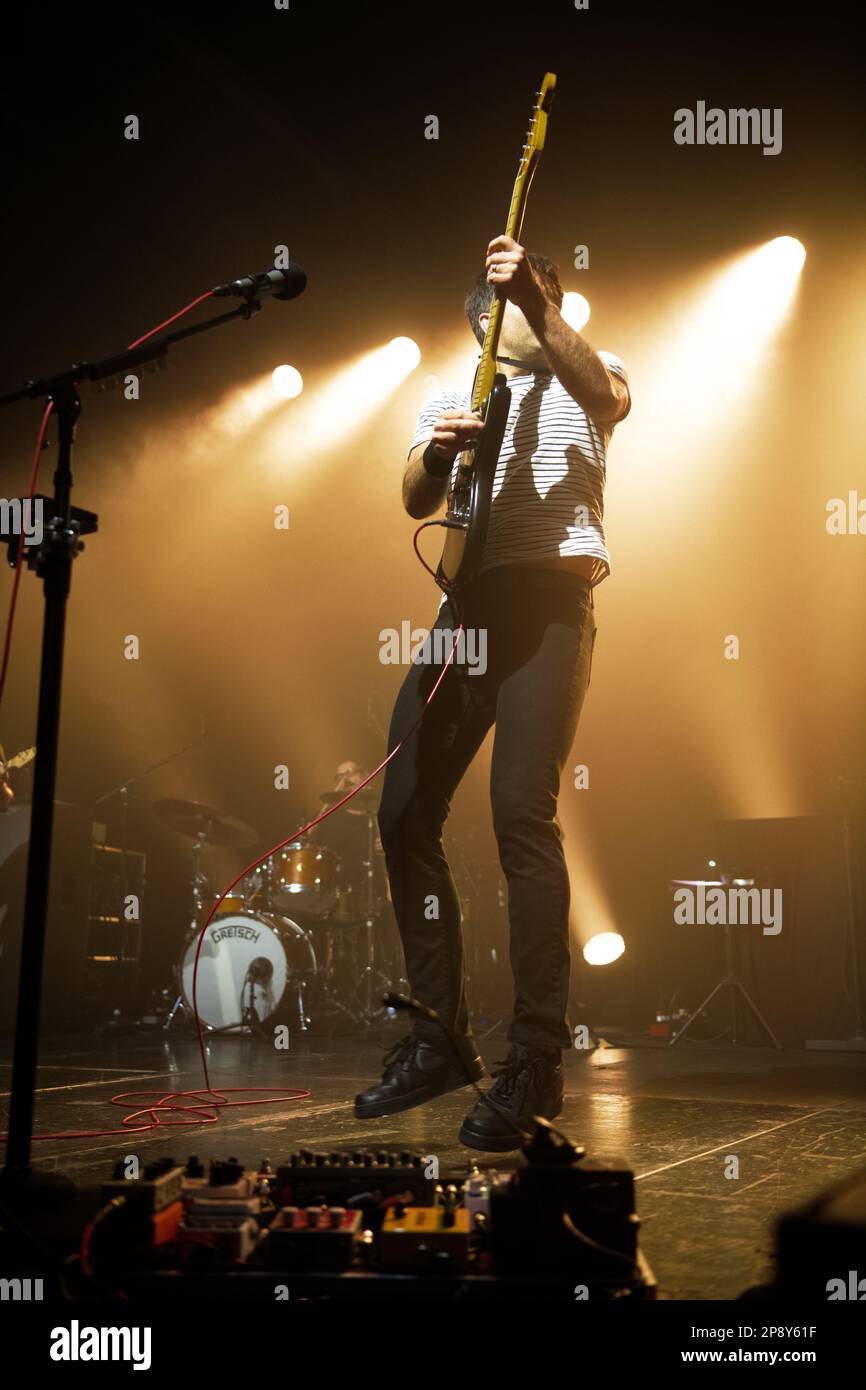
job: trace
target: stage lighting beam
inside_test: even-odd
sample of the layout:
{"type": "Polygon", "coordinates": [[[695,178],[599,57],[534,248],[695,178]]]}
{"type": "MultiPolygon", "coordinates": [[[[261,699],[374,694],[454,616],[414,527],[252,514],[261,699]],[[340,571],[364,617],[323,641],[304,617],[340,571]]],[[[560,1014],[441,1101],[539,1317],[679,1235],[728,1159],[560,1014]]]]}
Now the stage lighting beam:
{"type": "Polygon", "coordinates": [[[625,943],[623,938],[618,932],[604,931],[595,934],[584,944],[582,954],[588,965],[601,966],[610,964],[621,957],[625,951],[625,943]]]}

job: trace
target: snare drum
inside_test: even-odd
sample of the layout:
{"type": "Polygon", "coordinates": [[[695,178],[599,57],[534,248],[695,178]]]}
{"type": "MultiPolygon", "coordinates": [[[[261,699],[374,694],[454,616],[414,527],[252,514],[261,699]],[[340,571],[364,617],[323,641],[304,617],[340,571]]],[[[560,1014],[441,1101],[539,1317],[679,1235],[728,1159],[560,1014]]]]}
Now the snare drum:
{"type": "MultiPolygon", "coordinates": [[[[246,1011],[251,1010],[260,1024],[278,1011],[288,993],[302,988],[315,977],[317,970],[315,951],[308,935],[298,924],[288,919],[247,912],[239,912],[228,916],[217,916],[207,927],[199,956],[196,996],[198,1015],[208,1027],[221,1029],[241,1025],[246,1011]]],[[[193,1007],[193,971],[199,931],[195,929],[187,941],[179,964],[180,992],[191,1012],[193,1007]]]]}
{"type": "MultiPolygon", "coordinates": [[[[215,915],[219,917],[243,913],[246,907],[244,894],[234,891],[223,899],[216,908],[215,915]]],[[[212,911],[215,900],[211,900],[205,904],[205,911],[212,911]]]]}

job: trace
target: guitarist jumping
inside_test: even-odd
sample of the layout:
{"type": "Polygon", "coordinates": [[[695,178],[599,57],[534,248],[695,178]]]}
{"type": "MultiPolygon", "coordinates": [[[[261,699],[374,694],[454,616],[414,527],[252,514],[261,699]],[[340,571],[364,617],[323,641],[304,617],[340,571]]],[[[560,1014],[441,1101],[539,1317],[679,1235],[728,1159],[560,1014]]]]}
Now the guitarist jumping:
{"type": "MultiPolygon", "coordinates": [[[[569,980],[569,882],[556,812],[560,777],[573,741],[591,669],[595,632],[592,590],[610,571],[602,523],[606,451],[614,427],[631,408],[625,369],[617,357],[595,351],[560,315],[563,293],[554,264],[503,234],[489,243],[484,270],[468,295],[465,308],[474,334],[483,345],[497,298],[503,306],[494,368],[505,376],[511,398],[492,489],[487,531],[477,571],[455,598],[447,590],[434,627],[453,633],[459,622],[487,633],[487,661],[484,673],[453,663],[414,734],[387,769],[378,819],[412,995],[451,1028],[473,1078],[484,1075],[467,1017],[459,901],[443,850],[442,832],[454,792],[490,728],[495,725],[491,775],[493,823],[508,891],[510,950],[516,997],[507,1058],[494,1073],[493,1087],[464,1120],[458,1138],[468,1147],[497,1152],[518,1148],[534,1114],[554,1119],[563,1107],[561,1050],[572,1042],[566,1019],[569,980]]],[[[414,518],[430,517],[453,491],[463,451],[480,447],[485,426],[469,392],[433,394],[420,410],[403,482],[403,505],[414,518]]],[[[413,1010],[412,1031],[386,1054],[383,1079],[355,1098],[358,1118],[391,1115],[468,1084],[438,1023],[413,1010]]],[[[414,724],[442,668],[433,661],[412,666],[396,700],[389,737],[392,748],[414,724]]]]}

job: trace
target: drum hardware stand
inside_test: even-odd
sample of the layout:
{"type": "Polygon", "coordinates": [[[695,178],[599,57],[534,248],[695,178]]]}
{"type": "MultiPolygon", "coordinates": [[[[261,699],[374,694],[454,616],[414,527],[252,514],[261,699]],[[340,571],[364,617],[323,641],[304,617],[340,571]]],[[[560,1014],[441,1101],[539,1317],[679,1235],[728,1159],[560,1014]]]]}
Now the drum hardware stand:
{"type": "Polygon", "coordinates": [[[267,1038],[268,1034],[262,1025],[254,1006],[254,995],[256,980],[252,970],[248,967],[247,973],[242,991],[241,1007],[242,1005],[241,1022],[210,1029],[208,1035],[213,1036],[225,1035],[230,1033],[245,1036],[254,1036],[258,1038],[267,1038]],[[243,997],[246,992],[247,1000],[243,1003],[243,997]]]}
{"type": "MultiPolygon", "coordinates": [[[[468,934],[468,956],[476,976],[480,980],[491,977],[489,968],[485,971],[479,963],[480,953],[479,933],[476,927],[478,916],[477,912],[470,915],[471,928],[468,934]]],[[[467,866],[465,855],[461,851],[459,871],[460,873],[458,894],[461,899],[466,898],[478,905],[481,897],[481,890],[467,866]],[[465,880],[465,886],[460,879],[465,880]]],[[[477,1035],[479,1042],[485,1041],[497,1034],[506,1031],[506,1020],[499,1016],[477,1035]]],[[[505,893],[501,876],[497,876],[497,905],[500,912],[506,915],[506,920],[503,929],[503,939],[507,940],[507,914],[505,893]]],[[[471,983],[472,975],[471,970],[467,974],[467,989],[471,983]]],[[[474,1007],[471,1011],[474,1019],[481,1011],[474,1007]]],[[[461,929],[464,929],[464,920],[461,912],[461,929]]],[[[484,1000],[482,995],[481,1004],[483,1009],[484,1000]]],[[[489,959],[490,952],[485,949],[489,959]]]]}
{"type": "Polygon", "coordinates": [[[366,964],[361,976],[364,994],[364,1005],[359,1019],[365,1026],[369,1027],[385,1019],[391,1020],[392,1015],[381,1003],[382,988],[390,982],[375,966],[375,949],[374,874],[375,832],[373,815],[368,812],[367,817],[368,824],[366,874],[367,879],[366,896],[365,942],[366,946],[366,964]]]}
{"type": "MultiPolygon", "coordinates": [[[[91,806],[93,810],[117,796],[120,800],[120,848],[122,856],[122,874],[121,901],[126,902],[128,883],[128,853],[129,849],[128,820],[131,789],[135,789],[140,782],[157,770],[168,765],[187,752],[203,744],[205,737],[204,725],[200,720],[200,731],[198,736],[188,741],[168,755],[152,763],[135,776],[126,779],[94,800],[91,806]]],[[[137,920],[140,926],[141,918],[137,920]]]]}
{"type": "MultiPolygon", "coordinates": [[[[730,1044],[734,1046],[739,1045],[741,1041],[737,1034],[737,1002],[738,994],[742,996],[774,1047],[783,1051],[780,1043],[744,986],[737,973],[731,924],[726,920],[724,927],[727,971],[703,1002],[693,1011],[681,1028],[671,1039],[668,1046],[673,1047],[686,1032],[696,1018],[705,1011],[712,1000],[720,991],[727,990],[730,1015],[730,1044]]],[[[718,876],[726,887],[731,880],[723,872],[718,876]]]]}
{"type": "Polygon", "coordinates": [[[358,1013],[340,1002],[332,985],[334,975],[333,930],[325,921],[324,925],[326,934],[325,963],[321,976],[321,983],[319,1005],[323,1013],[328,1011],[332,1014],[340,1014],[356,1025],[360,1020],[358,1013]]]}
{"type": "MultiPolygon", "coordinates": [[[[200,830],[196,835],[191,848],[191,867],[190,880],[191,914],[189,932],[199,931],[205,904],[204,894],[210,887],[209,880],[201,868],[201,855],[207,843],[207,835],[200,830]]],[[[169,1031],[178,1012],[182,1011],[188,1020],[192,1020],[192,1014],[183,998],[182,990],[178,987],[178,992],[163,1026],[163,1031],[169,1031]]]]}

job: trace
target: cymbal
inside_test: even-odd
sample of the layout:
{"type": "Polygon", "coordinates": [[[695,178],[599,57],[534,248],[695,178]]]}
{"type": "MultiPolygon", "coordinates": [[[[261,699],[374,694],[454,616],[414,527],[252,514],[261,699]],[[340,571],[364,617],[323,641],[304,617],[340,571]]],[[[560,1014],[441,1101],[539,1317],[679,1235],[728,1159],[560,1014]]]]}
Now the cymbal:
{"type": "MultiPolygon", "coordinates": [[[[379,802],[379,792],[374,786],[370,785],[356,793],[343,809],[350,812],[354,811],[372,815],[377,811],[379,802]]],[[[326,806],[334,805],[348,794],[347,791],[328,790],[320,794],[320,801],[326,806]]]]}
{"type": "Polygon", "coordinates": [[[679,880],[675,879],[670,881],[671,885],[678,886],[702,886],[706,887],[715,886],[726,886],[722,880],[679,880]]]}
{"type": "Polygon", "coordinates": [[[152,808],[156,816],[171,829],[192,838],[203,838],[208,844],[240,848],[252,845],[258,838],[257,832],[247,824],[202,803],[178,799],[164,799],[155,803],[152,808]]]}

